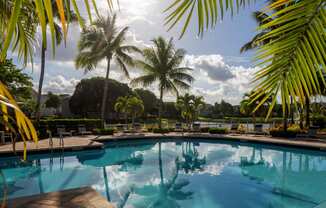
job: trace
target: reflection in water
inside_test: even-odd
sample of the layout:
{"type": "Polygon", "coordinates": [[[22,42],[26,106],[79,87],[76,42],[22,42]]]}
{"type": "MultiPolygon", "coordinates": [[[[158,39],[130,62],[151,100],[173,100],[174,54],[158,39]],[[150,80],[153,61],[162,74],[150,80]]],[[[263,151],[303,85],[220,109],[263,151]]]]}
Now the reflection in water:
{"type": "MultiPolygon", "coordinates": [[[[316,152],[250,144],[229,143],[212,143],[192,140],[179,143],[169,142],[141,141],[115,143],[108,144],[104,150],[95,150],[72,153],[32,156],[27,163],[22,163],[13,158],[0,159],[0,166],[3,178],[0,182],[1,188],[7,188],[5,193],[11,198],[73,188],[90,186],[94,188],[120,208],[124,207],[128,208],[153,207],[163,208],[188,207],[192,208],[203,207],[211,208],[215,207],[268,208],[276,207],[281,208],[285,207],[312,208],[326,200],[326,156],[320,152],[316,152]]],[[[1,198],[5,197],[2,192],[1,198]]]]}

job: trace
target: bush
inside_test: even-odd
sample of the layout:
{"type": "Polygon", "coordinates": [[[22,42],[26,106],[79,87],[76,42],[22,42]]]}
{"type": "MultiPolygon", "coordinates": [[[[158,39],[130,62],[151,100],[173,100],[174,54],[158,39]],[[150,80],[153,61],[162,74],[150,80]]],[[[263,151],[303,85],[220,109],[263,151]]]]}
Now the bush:
{"type": "Polygon", "coordinates": [[[302,133],[304,132],[300,129],[299,125],[293,125],[288,127],[287,131],[284,131],[283,127],[269,129],[271,130],[269,132],[272,137],[278,137],[289,138],[293,138],[297,136],[297,134],[302,133]]]}
{"type": "Polygon", "coordinates": [[[155,128],[151,131],[154,133],[161,134],[165,134],[170,132],[170,129],[168,128],[155,128]]]}
{"type": "Polygon", "coordinates": [[[226,134],[228,132],[226,128],[211,128],[207,131],[211,134],[226,134]]]}
{"type": "Polygon", "coordinates": [[[210,128],[208,127],[204,127],[199,130],[203,133],[208,133],[210,128]]]}
{"type": "Polygon", "coordinates": [[[320,115],[316,115],[318,116],[315,116],[312,118],[312,122],[314,126],[317,126],[321,128],[322,129],[326,127],[326,116],[320,115]]]}
{"type": "Polygon", "coordinates": [[[73,130],[75,131],[77,130],[79,125],[84,125],[88,131],[89,131],[95,128],[100,128],[101,124],[101,120],[99,119],[45,119],[40,120],[38,127],[35,122],[34,120],[34,124],[37,129],[40,138],[47,138],[48,136],[46,132],[47,130],[51,131],[53,135],[56,135],[57,131],[57,126],[64,125],[67,131],[73,130]]]}
{"type": "Polygon", "coordinates": [[[102,129],[97,128],[93,130],[94,134],[99,135],[113,135],[114,133],[114,129],[110,128],[102,129]]]}

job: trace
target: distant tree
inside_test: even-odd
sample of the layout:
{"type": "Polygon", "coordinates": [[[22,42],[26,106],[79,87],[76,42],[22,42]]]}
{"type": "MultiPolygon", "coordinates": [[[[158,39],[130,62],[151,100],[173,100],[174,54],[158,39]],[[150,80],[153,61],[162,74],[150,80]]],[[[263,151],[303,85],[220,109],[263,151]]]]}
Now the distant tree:
{"type": "Polygon", "coordinates": [[[165,102],[163,103],[162,112],[162,116],[166,118],[175,119],[179,119],[181,118],[181,114],[180,110],[176,107],[176,103],[174,102],[165,102]]]}
{"type": "Polygon", "coordinates": [[[127,101],[127,109],[126,109],[128,114],[131,115],[132,119],[132,123],[134,126],[134,123],[135,119],[139,116],[144,112],[144,108],[143,101],[139,98],[135,96],[131,96],[133,97],[129,97],[127,101]]]}
{"type": "Polygon", "coordinates": [[[158,37],[152,41],[154,46],[143,50],[143,54],[144,60],[137,61],[137,65],[144,71],[144,75],[141,76],[132,80],[132,83],[136,85],[143,85],[145,88],[155,83],[158,83],[158,89],[160,93],[159,102],[159,128],[163,127],[162,126],[162,111],[163,99],[164,93],[171,92],[175,93],[177,95],[179,89],[189,89],[190,85],[194,79],[190,74],[191,68],[185,67],[180,66],[184,59],[185,55],[185,51],[182,49],[175,49],[172,38],[168,41],[161,37],[158,37]]]}
{"type": "Polygon", "coordinates": [[[109,78],[111,63],[114,60],[118,67],[121,69],[125,76],[129,78],[129,74],[127,69],[127,65],[133,65],[133,60],[129,53],[134,52],[141,52],[137,47],[131,45],[127,45],[126,34],[127,36],[128,27],[125,27],[120,30],[117,26],[116,19],[116,15],[109,15],[106,17],[101,16],[93,22],[91,26],[84,28],[82,32],[78,47],[79,50],[76,59],[76,67],[85,69],[85,72],[91,71],[95,69],[98,63],[103,60],[106,60],[107,64],[105,80],[103,84],[103,93],[101,106],[101,118],[104,125],[106,111],[107,113],[107,101],[108,93],[109,89],[112,90],[109,86],[109,78]]]}
{"type": "Polygon", "coordinates": [[[154,115],[153,114],[157,115],[158,106],[158,102],[159,102],[155,94],[152,92],[148,90],[139,88],[134,90],[134,94],[140,98],[143,102],[144,106],[144,113],[145,115],[150,114],[154,115]]]}
{"type": "Polygon", "coordinates": [[[19,70],[15,64],[14,65],[11,59],[9,60],[5,60],[4,62],[0,62],[0,81],[7,86],[7,87],[11,93],[18,101],[18,102],[22,100],[23,99],[29,99],[31,98],[32,86],[32,79],[20,69],[19,70]]]}
{"type": "Polygon", "coordinates": [[[52,93],[53,92],[48,92],[48,96],[47,94],[48,97],[45,103],[45,106],[48,108],[53,108],[57,109],[60,106],[61,102],[60,96],[52,93]]]}
{"type": "Polygon", "coordinates": [[[178,97],[176,105],[179,110],[181,111],[181,115],[186,121],[188,125],[188,128],[190,128],[192,123],[196,120],[198,119],[200,109],[204,104],[203,97],[201,96],[195,96],[187,93],[183,96],[180,96],[178,97]]]}
{"type": "Polygon", "coordinates": [[[128,114],[127,110],[128,106],[128,102],[129,96],[120,96],[122,97],[118,97],[114,106],[114,108],[116,112],[124,114],[125,120],[125,124],[129,123],[128,122],[128,114]]]}
{"type": "MultiPolygon", "coordinates": [[[[88,79],[84,79],[77,85],[74,93],[71,98],[69,103],[72,113],[86,117],[91,115],[96,116],[101,113],[101,106],[103,95],[103,86],[105,82],[105,79],[101,77],[95,77],[88,79]]],[[[114,112],[114,105],[118,97],[130,95],[132,94],[132,90],[125,84],[119,82],[115,80],[109,79],[108,84],[109,90],[106,101],[107,105],[106,112],[106,116],[112,119],[113,115],[108,112],[114,112]]]]}

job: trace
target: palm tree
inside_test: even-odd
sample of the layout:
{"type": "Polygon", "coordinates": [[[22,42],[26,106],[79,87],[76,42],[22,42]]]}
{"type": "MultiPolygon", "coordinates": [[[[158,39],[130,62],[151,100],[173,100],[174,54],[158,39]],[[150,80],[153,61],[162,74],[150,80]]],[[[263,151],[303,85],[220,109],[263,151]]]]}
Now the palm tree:
{"type": "Polygon", "coordinates": [[[132,126],[134,126],[134,121],[137,116],[141,115],[144,111],[144,105],[142,100],[135,96],[128,98],[127,103],[126,109],[129,115],[130,114],[132,118],[132,126]]]}
{"type": "MultiPolygon", "coordinates": [[[[41,65],[39,81],[38,86],[38,91],[35,112],[36,120],[38,123],[40,119],[41,101],[42,91],[44,79],[45,69],[45,62],[47,46],[46,41],[46,36],[42,39],[41,50],[41,65]]],[[[52,0],[51,3],[53,15],[53,23],[55,35],[56,44],[57,46],[61,44],[63,37],[62,29],[60,25],[56,22],[61,20],[60,19],[60,13],[57,6],[56,5],[56,1],[52,0]]],[[[65,13],[65,15],[69,15],[70,16],[69,21],[71,21],[67,23],[73,22],[76,22],[77,20],[76,14],[68,9],[67,10],[67,5],[64,5],[65,13]]],[[[46,25],[50,24],[49,23],[49,19],[47,17],[46,19],[46,25]]]]}
{"type": "Polygon", "coordinates": [[[126,65],[133,66],[133,58],[127,53],[136,52],[141,52],[137,47],[125,44],[126,42],[126,34],[128,30],[128,27],[124,27],[123,29],[119,30],[116,25],[116,15],[110,16],[109,14],[106,18],[101,16],[96,20],[90,26],[85,28],[82,32],[78,47],[79,51],[75,61],[76,65],[76,68],[83,68],[86,72],[94,70],[99,62],[103,60],[107,60],[107,65],[103,95],[101,109],[101,114],[102,124],[104,127],[108,90],[108,84],[111,62],[113,59],[119,67],[125,75],[125,76],[129,78],[129,74],[126,65]]]}
{"type": "Polygon", "coordinates": [[[181,110],[181,115],[183,119],[185,119],[189,129],[190,129],[192,123],[197,119],[198,119],[200,109],[204,103],[203,101],[203,97],[201,96],[197,96],[191,95],[188,93],[187,92],[184,96],[180,96],[177,98],[176,107],[181,110]]]}
{"type": "Polygon", "coordinates": [[[175,49],[172,38],[167,42],[163,37],[159,37],[151,41],[154,43],[153,47],[147,48],[143,50],[143,54],[144,60],[137,60],[137,66],[144,70],[144,75],[134,79],[132,82],[133,85],[138,85],[140,84],[146,87],[158,82],[159,94],[160,92],[159,111],[159,128],[163,127],[162,126],[162,111],[163,99],[164,93],[172,92],[178,95],[178,89],[189,89],[190,85],[194,79],[189,73],[193,69],[186,67],[180,67],[180,65],[184,59],[185,53],[184,49],[175,49]]]}
{"type": "Polygon", "coordinates": [[[127,111],[128,101],[129,97],[127,96],[123,96],[122,98],[122,96],[118,98],[114,106],[115,111],[119,113],[123,113],[125,117],[125,124],[127,125],[128,114],[127,111]]]}

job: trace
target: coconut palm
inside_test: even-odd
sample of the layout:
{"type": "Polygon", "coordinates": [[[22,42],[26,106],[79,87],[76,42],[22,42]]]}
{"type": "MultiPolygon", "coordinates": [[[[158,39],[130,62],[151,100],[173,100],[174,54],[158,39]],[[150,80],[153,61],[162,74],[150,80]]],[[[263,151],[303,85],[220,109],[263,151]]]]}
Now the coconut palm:
{"type": "Polygon", "coordinates": [[[136,117],[141,115],[144,111],[144,105],[142,100],[135,96],[131,97],[129,97],[127,101],[127,105],[126,107],[127,113],[131,115],[132,119],[132,126],[134,126],[134,121],[136,117]]]}
{"type": "Polygon", "coordinates": [[[167,42],[163,37],[159,37],[151,41],[153,42],[153,46],[149,48],[143,49],[143,54],[144,60],[137,60],[137,66],[143,70],[145,74],[135,79],[130,82],[134,85],[143,85],[145,88],[155,83],[158,83],[158,89],[160,94],[159,109],[159,128],[163,127],[162,126],[162,111],[163,99],[164,93],[171,92],[178,95],[179,89],[189,89],[190,85],[194,79],[189,73],[192,69],[188,67],[179,67],[184,59],[185,53],[184,49],[175,49],[172,38],[167,42]]]}
{"type": "Polygon", "coordinates": [[[188,126],[188,128],[190,128],[192,123],[197,119],[198,119],[200,109],[204,103],[203,101],[203,97],[201,96],[197,96],[191,95],[188,93],[187,93],[183,96],[179,96],[176,103],[176,107],[181,110],[181,115],[183,119],[185,119],[188,126]]]}
{"type": "MultiPolygon", "coordinates": [[[[254,80],[257,83],[256,88],[256,93],[253,95],[257,100],[264,92],[267,100],[272,94],[274,97],[266,117],[269,117],[277,101],[277,95],[281,95],[284,116],[287,108],[290,111],[290,96],[299,100],[293,99],[295,105],[298,103],[303,106],[306,100],[305,98],[320,92],[322,87],[319,85],[317,75],[325,71],[326,65],[326,58],[325,60],[326,49],[325,45],[326,39],[326,0],[300,0],[296,1],[292,0],[277,0],[270,3],[265,11],[277,10],[277,17],[274,13],[264,19],[264,23],[257,29],[268,32],[260,37],[258,43],[267,42],[269,43],[260,46],[256,57],[258,61],[257,65],[262,67],[256,74],[254,80]]],[[[166,24],[170,24],[170,29],[180,21],[184,20],[184,26],[181,33],[181,38],[188,26],[194,12],[196,11],[198,22],[198,34],[202,35],[207,28],[215,26],[219,17],[223,17],[223,10],[230,7],[232,13],[235,4],[225,1],[220,1],[219,6],[216,6],[215,1],[206,0],[202,1],[186,1],[174,0],[166,11],[170,12],[166,19],[166,24]],[[221,16],[218,15],[218,7],[222,7],[221,10],[221,16]]],[[[237,1],[236,7],[246,4],[247,1],[237,1]]],[[[326,79],[322,78],[324,83],[326,79]]]]}
{"type": "Polygon", "coordinates": [[[101,109],[101,113],[102,125],[104,125],[108,93],[108,83],[110,71],[111,63],[113,59],[127,78],[129,77],[129,73],[126,65],[133,66],[133,59],[128,53],[135,52],[141,52],[137,47],[130,45],[126,45],[126,34],[128,30],[128,27],[125,27],[120,30],[117,28],[116,21],[116,15],[111,16],[109,15],[106,17],[101,16],[93,22],[93,24],[86,28],[82,31],[81,36],[78,47],[78,54],[75,61],[76,68],[83,68],[87,72],[94,70],[99,62],[103,60],[107,60],[107,65],[103,95],[101,109]]]}
{"type": "Polygon", "coordinates": [[[127,125],[128,114],[127,111],[128,101],[129,97],[127,96],[123,96],[119,97],[116,101],[116,102],[114,106],[115,111],[119,113],[123,113],[125,117],[125,124],[127,125]]]}
{"type": "MultiPolygon", "coordinates": [[[[38,86],[38,92],[37,96],[35,114],[37,122],[38,122],[40,118],[41,102],[42,91],[44,79],[45,69],[45,62],[47,47],[46,40],[46,36],[42,39],[41,50],[41,64],[39,81],[38,86]]],[[[56,5],[56,1],[55,0],[51,0],[51,2],[53,17],[54,18],[50,20],[54,23],[53,24],[55,37],[55,41],[57,46],[60,45],[63,39],[63,30],[58,22],[59,22],[61,17],[60,16],[61,14],[56,5]]],[[[70,16],[69,21],[68,23],[73,22],[78,22],[76,14],[72,11],[69,10],[66,4],[63,5],[65,11],[65,15],[69,15],[70,16]]],[[[45,20],[46,25],[49,25],[50,21],[47,17],[45,20]]]]}

